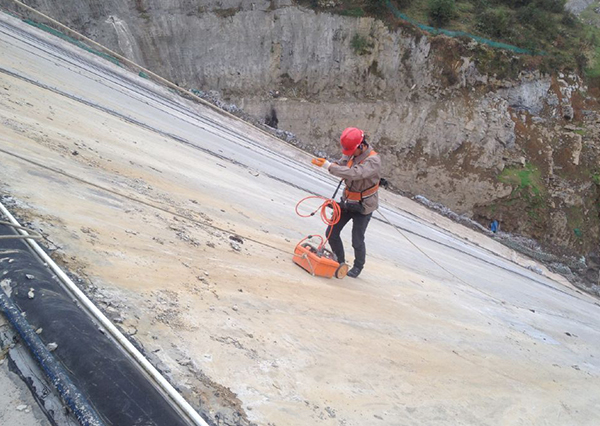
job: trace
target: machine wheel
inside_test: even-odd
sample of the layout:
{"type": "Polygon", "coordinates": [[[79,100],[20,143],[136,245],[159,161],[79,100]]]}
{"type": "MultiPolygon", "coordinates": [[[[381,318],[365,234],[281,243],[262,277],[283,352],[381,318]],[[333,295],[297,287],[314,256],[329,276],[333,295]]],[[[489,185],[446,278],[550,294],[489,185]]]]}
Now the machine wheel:
{"type": "Polygon", "coordinates": [[[344,278],[347,274],[349,269],[348,265],[345,263],[341,264],[340,264],[335,273],[335,277],[339,279],[340,279],[344,278]]]}

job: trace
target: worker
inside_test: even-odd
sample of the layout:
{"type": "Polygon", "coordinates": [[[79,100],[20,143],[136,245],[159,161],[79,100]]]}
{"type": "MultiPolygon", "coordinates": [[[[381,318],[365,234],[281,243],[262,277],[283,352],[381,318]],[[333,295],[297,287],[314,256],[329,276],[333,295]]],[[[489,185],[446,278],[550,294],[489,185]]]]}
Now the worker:
{"type": "Polygon", "coordinates": [[[332,163],[324,158],[314,158],[312,163],[327,170],[333,175],[345,180],[345,189],[340,202],[341,214],[339,222],[327,228],[326,235],[330,235],[329,242],[332,250],[340,264],[345,263],[345,253],[340,234],[347,223],[352,219],[352,244],[355,256],[353,267],[349,270],[347,275],[354,278],[358,277],[364,267],[366,259],[365,233],[373,212],[378,208],[378,192],[381,175],[381,162],[380,157],[367,142],[364,132],[357,128],[351,127],[344,130],[340,139],[343,156],[340,161],[332,163]]]}

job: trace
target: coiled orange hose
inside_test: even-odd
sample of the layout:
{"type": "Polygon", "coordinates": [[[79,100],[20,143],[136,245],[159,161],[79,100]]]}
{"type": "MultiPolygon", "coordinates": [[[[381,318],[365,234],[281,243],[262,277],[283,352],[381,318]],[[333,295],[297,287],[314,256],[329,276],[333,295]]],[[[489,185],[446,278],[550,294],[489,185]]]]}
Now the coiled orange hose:
{"type": "Polygon", "coordinates": [[[314,236],[321,238],[321,243],[318,248],[318,250],[322,250],[330,237],[334,225],[338,223],[341,217],[341,209],[338,203],[331,199],[320,196],[308,196],[299,201],[296,205],[295,210],[297,215],[304,218],[313,217],[320,209],[320,215],[321,219],[330,229],[326,239],[319,235],[310,235],[303,239],[299,244],[300,244],[305,240],[314,236]],[[300,213],[298,209],[301,204],[310,199],[316,199],[323,200],[322,204],[312,212],[306,215],[300,213]],[[330,217],[328,215],[327,208],[332,208],[332,213],[330,217]]]}

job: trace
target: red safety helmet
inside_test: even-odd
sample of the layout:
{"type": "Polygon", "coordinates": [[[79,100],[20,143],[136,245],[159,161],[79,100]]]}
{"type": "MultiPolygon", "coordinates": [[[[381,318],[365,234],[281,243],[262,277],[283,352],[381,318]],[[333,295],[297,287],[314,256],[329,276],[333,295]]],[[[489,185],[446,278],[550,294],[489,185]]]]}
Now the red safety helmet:
{"type": "Polygon", "coordinates": [[[360,144],[364,141],[364,132],[358,128],[350,127],[345,129],[342,133],[340,140],[343,154],[349,156],[353,155],[356,150],[360,144]]]}

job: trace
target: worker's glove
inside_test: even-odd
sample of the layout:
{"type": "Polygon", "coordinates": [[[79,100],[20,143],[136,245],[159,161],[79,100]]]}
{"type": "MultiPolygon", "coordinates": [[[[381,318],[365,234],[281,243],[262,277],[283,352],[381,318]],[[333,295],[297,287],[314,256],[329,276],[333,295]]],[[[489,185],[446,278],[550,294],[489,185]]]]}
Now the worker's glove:
{"type": "Polygon", "coordinates": [[[322,167],[328,170],[331,164],[327,159],[323,158],[314,158],[311,163],[319,167],[322,167]]]}

